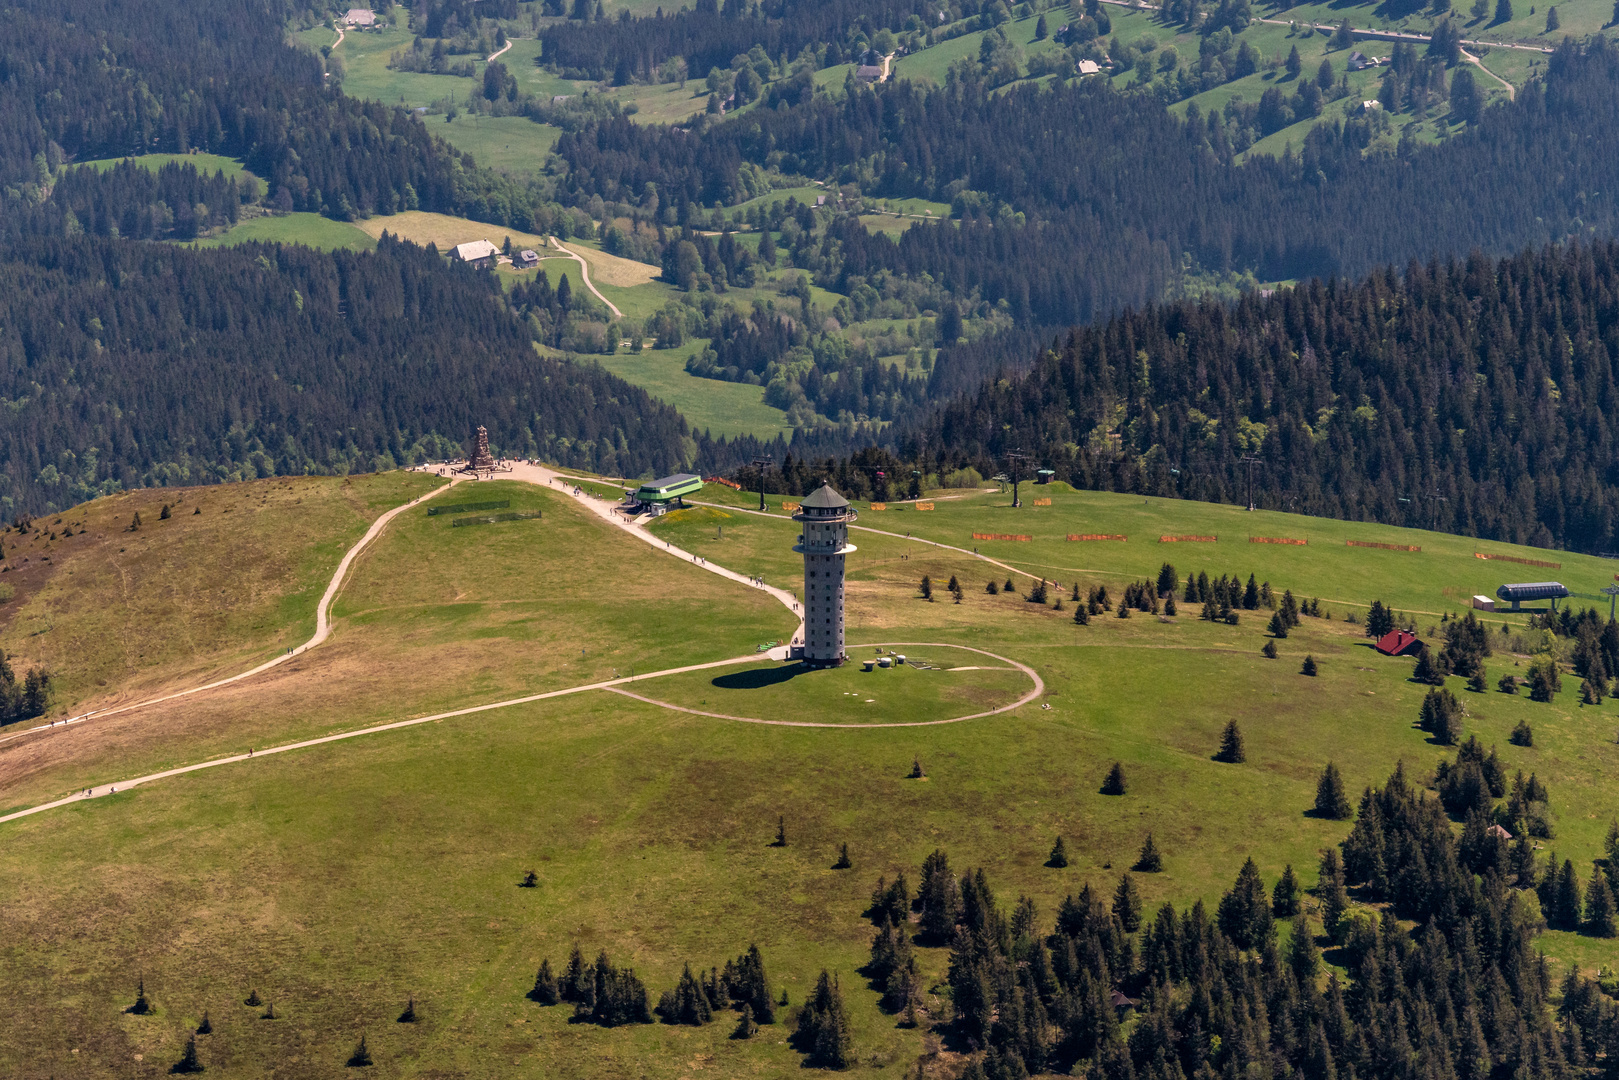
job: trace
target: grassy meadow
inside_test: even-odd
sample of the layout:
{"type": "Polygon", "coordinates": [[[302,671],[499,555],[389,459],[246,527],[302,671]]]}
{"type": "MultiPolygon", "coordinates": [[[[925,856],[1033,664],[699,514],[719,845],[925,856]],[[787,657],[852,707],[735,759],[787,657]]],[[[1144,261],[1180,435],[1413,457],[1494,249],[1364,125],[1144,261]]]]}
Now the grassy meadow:
{"type": "Polygon", "coordinates": [[[193,246],[208,248],[255,242],[298,244],[322,250],[346,249],[359,251],[374,250],[377,239],[356,225],[333,220],[313,212],[297,212],[281,215],[267,215],[244,220],[222,233],[196,241],[193,246]]]}
{"type": "MultiPolygon", "coordinates": [[[[206,1009],[216,1032],[197,1041],[212,1074],[333,1077],[363,1032],[384,1076],[561,1077],[801,1076],[783,1024],[734,1042],[728,1015],[705,1028],[595,1028],[524,999],[542,957],[561,965],[573,941],[638,970],[655,1000],[686,964],[714,966],[758,943],[773,983],[799,1005],[822,967],[841,975],[862,1076],[904,1075],[940,1044],[937,1033],[899,1028],[860,977],[872,930],[859,916],[878,875],[915,877],[922,857],[942,846],[958,871],[983,866],[1004,905],[1027,894],[1049,927],[1060,899],[1088,882],[1109,891],[1149,830],[1166,857],[1164,874],[1136,876],[1146,905],[1216,900],[1251,854],[1270,884],[1289,863],[1310,884],[1318,854],[1349,826],[1306,816],[1321,767],[1336,760],[1351,791],[1382,781],[1400,760],[1420,783],[1446,753],[1413,725],[1425,688],[1409,682],[1410,662],[1376,655],[1337,598],[1427,612],[1459,609],[1467,594],[1522,575],[1471,558],[1475,548],[1563,561],[1558,576],[1583,593],[1603,561],[1417,532],[1196,504],[1051,488],[1024,490],[1054,505],[1013,511],[1001,492],[936,492],[934,511],[862,509],[861,524],[971,547],[970,531],[1027,531],[1035,541],[978,545],[1015,565],[1117,590],[1170,558],[1183,570],[1248,573],[1324,600],[1336,618],[1306,619],[1267,661],[1262,617],[1247,612],[1238,626],[1107,613],[1081,628],[1064,612],[982,588],[992,569],[970,555],[857,531],[848,582],[850,647],[917,640],[976,647],[1034,666],[1048,687],[1043,700],[986,720],[918,728],[811,729],[742,724],[677,712],[598,690],[211,770],[4,825],[0,902],[14,936],[0,963],[9,1006],[0,1034],[0,1072],[62,1076],[160,1076],[206,1009]],[[1211,761],[1227,720],[1242,725],[1246,764],[1211,761]],[[1344,537],[1422,544],[1421,554],[1344,547],[1344,537]],[[1216,544],[1158,544],[1158,532],[1219,532],[1216,544]],[[1125,763],[1127,796],[1097,792],[1112,762],[1125,763]],[[1067,543],[1067,531],[1127,532],[1126,542],[1067,543]],[[142,977],[156,1015],[125,1014],[142,977]],[[255,988],[281,1018],[270,1022],[240,1002],[255,988]],[[1055,836],[1066,838],[1070,867],[1043,866],[1055,836]],[[1306,547],[1247,544],[1247,535],[1301,536],[1306,547]],[[958,605],[941,588],[952,574],[967,586],[958,605]],[[394,1023],[412,995],[422,1022],[394,1023]],[[915,588],[923,573],[939,584],[930,603],[915,588]],[[1317,678],[1298,673],[1304,654],[1319,660],[1317,678]],[[845,842],[854,868],[829,868],[845,842]],[[771,847],[779,817],[789,843],[771,847]]],[[[331,641],[275,679],[162,717],[193,758],[232,743],[337,729],[654,668],[743,654],[790,631],[791,616],[767,596],[670,559],[588,516],[555,492],[502,481],[459,485],[448,502],[503,499],[544,519],[456,529],[445,515],[403,514],[357,566],[331,641]]],[[[898,651],[974,671],[845,669],[780,677],[786,667],[752,664],[637,682],[636,694],[732,715],[900,722],[1019,694],[1028,682],[985,657],[935,646],[898,651]]],[[[1467,729],[1550,787],[1559,851],[1587,872],[1611,817],[1616,703],[1581,708],[1571,687],[1549,705],[1454,683],[1468,707],[1467,729]],[[1535,726],[1534,749],[1506,745],[1519,719],[1535,726]]],[[[797,575],[791,520],[738,513],[750,496],[710,486],[718,502],[665,516],[651,530],[717,563],[791,588],[797,575]]],[[[156,755],[138,732],[122,732],[123,755],[67,754],[49,770],[59,784],[103,780],[156,755]]],[[[1556,965],[1613,963],[1613,943],[1549,932],[1539,941],[1556,965]]],[[[918,955],[937,1016],[946,952],[927,947],[918,955]]],[[[7,806],[48,785],[39,777],[0,789],[7,806]]],[[[1490,682],[1522,657],[1489,657],[1490,682]]]]}

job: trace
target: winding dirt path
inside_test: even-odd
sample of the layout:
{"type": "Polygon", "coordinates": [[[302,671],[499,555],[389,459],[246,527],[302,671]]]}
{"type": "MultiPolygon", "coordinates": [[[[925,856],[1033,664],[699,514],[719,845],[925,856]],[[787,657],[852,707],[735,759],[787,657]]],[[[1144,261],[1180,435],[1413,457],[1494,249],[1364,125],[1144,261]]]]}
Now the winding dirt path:
{"type": "Polygon", "coordinates": [[[323,643],[331,635],[330,609],[355,559],[382,531],[399,514],[452,488],[464,478],[452,478],[450,482],[382,514],[374,521],[360,540],[349,549],[337,567],[317,607],[315,632],[309,640],[247,671],[192,688],[120,706],[95,710],[2,737],[0,743],[36,735],[50,734],[93,719],[100,719],[175,700],[222,687],[253,677],[280,665],[323,643]]]}
{"type": "Polygon", "coordinates": [[[486,58],[486,63],[492,62],[512,48],[513,43],[513,39],[508,39],[507,44],[486,58]]]}
{"type": "MultiPolygon", "coordinates": [[[[985,656],[1026,674],[1033,687],[1011,703],[986,711],[938,720],[861,724],[848,724],[741,717],[678,706],[623,689],[625,685],[677,674],[769,660],[786,660],[791,646],[780,646],[769,651],[607,680],[401,720],[221,757],[88,788],[65,797],[0,816],[3,823],[69,805],[194,772],[351,739],[596,690],[607,690],[665,709],[724,720],[770,726],[838,729],[842,730],[922,727],[954,724],[1006,713],[1028,704],[1045,693],[1045,683],[1031,666],[978,648],[942,642],[885,642],[856,647],[954,648],[985,656]]],[[[516,463],[499,476],[553,488],[558,487],[591,512],[657,549],[732,581],[767,592],[798,616],[800,605],[793,593],[745,576],[657,539],[606,501],[583,492],[576,479],[541,465],[516,463]]],[[[343,558],[318,607],[316,634],[305,644],[247,672],[189,690],[74,718],[75,723],[157,704],[249,678],[321,643],[331,634],[329,610],[355,558],[398,514],[454,487],[464,478],[452,478],[450,482],[381,516],[343,558]]],[[[975,556],[1014,573],[1034,576],[983,556],[975,556]]],[[[920,542],[973,555],[962,549],[912,537],[920,542]]],[[[856,526],[863,531],[904,538],[898,534],[856,526]]],[[[803,637],[802,616],[792,641],[803,637]]],[[[51,731],[49,725],[20,735],[51,731]]]]}
{"type": "Polygon", "coordinates": [[[623,313],[599,291],[589,277],[589,267],[587,262],[581,255],[563,246],[554,236],[549,236],[549,241],[553,247],[562,252],[564,256],[575,260],[580,266],[583,283],[587,289],[611,311],[615,318],[623,318],[623,313]]]}

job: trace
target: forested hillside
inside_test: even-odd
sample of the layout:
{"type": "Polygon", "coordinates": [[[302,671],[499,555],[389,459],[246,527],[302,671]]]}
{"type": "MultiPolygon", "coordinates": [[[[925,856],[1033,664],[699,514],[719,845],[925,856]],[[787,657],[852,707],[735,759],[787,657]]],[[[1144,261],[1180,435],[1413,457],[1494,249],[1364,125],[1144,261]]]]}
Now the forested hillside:
{"type": "Polygon", "coordinates": [[[1004,451],[1020,446],[1078,486],[1223,501],[1245,498],[1245,453],[1259,458],[1252,480],[1261,505],[1319,515],[1395,523],[1592,552],[1619,551],[1619,452],[1612,412],[1619,401],[1619,243],[1609,240],[1491,260],[1482,256],[1378,272],[1359,282],[1315,282],[1230,305],[1212,302],[1152,306],[1071,331],[1023,377],[988,383],[901,434],[902,455],[941,473],[953,464],[976,464],[985,475],[1005,466],[1004,451]]]}
{"type": "Polygon", "coordinates": [[[1262,280],[1363,273],[1380,264],[1484,249],[1498,254],[1595,230],[1606,235],[1616,221],[1619,158],[1608,150],[1619,138],[1619,53],[1599,40],[1586,48],[1567,45],[1552,58],[1548,77],[1507,107],[1488,110],[1474,130],[1434,148],[1405,147],[1396,157],[1364,156],[1370,120],[1319,129],[1297,155],[1236,163],[1227,117],[1216,112],[1179,121],[1150,96],[1119,94],[1100,81],[1021,87],[997,97],[956,86],[929,91],[905,82],[746,114],[692,133],[610,119],[559,139],[556,150],[573,165],[565,185],[580,196],[623,197],[653,183],[662,198],[705,203],[735,199],[743,163],[777,162],[784,171],[848,179],[870,194],[953,201],[963,224],[917,223],[896,240],[843,218],[819,240],[815,270],[827,288],[879,269],[934,277],[963,296],[976,291],[992,305],[1004,299],[1018,322],[1065,326],[1160,297],[1188,256],[1207,270],[1250,270],[1262,280]]]}
{"type": "Polygon", "coordinates": [[[141,485],[202,483],[267,475],[367,471],[453,454],[481,423],[498,451],[610,472],[672,471],[694,452],[679,414],[597,368],[536,356],[525,329],[497,297],[498,285],[488,273],[446,266],[436,253],[385,238],[374,254],[320,253],[305,248],[258,245],[207,251],[78,237],[16,243],[0,261],[0,397],[6,405],[0,431],[0,504],[5,516],[65,507],[104,492],[141,485]]]}

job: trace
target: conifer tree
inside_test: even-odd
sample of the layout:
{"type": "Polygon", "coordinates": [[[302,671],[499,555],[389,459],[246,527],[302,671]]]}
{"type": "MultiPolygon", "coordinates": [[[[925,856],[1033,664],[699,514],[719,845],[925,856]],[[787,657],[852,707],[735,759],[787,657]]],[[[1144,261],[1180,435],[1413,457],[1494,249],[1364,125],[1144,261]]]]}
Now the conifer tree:
{"type": "Polygon", "coordinates": [[[918,895],[921,907],[921,925],[924,933],[938,943],[947,942],[953,936],[961,908],[958,884],[950,869],[947,856],[942,850],[937,849],[923,860],[918,895]]]}
{"type": "Polygon", "coordinates": [[[1002,587],[1002,590],[1007,593],[1015,593],[1015,585],[1012,579],[1009,576],[1002,587]]]}
{"type": "Polygon", "coordinates": [[[1314,811],[1317,816],[1331,820],[1346,820],[1353,816],[1353,809],[1344,790],[1341,774],[1334,763],[1329,762],[1320,777],[1314,807],[1314,811]]]}
{"type": "Polygon", "coordinates": [[[1072,584],[1071,596],[1070,598],[1072,602],[1079,603],[1082,599],[1079,584],[1077,581],[1072,584]]]}
{"type": "Polygon", "coordinates": [[[1602,868],[1595,866],[1586,893],[1583,931],[1588,935],[1601,938],[1611,938],[1616,935],[1614,898],[1607,877],[1602,868]]]}
{"type": "Polygon", "coordinates": [[[414,999],[412,994],[408,999],[406,1008],[397,1019],[397,1023],[416,1023],[418,1019],[414,1005],[414,999]]]}
{"type": "Polygon", "coordinates": [[[1288,625],[1281,611],[1274,613],[1268,623],[1267,630],[1274,638],[1285,639],[1288,635],[1288,625]]]}
{"type": "Polygon", "coordinates": [[[1502,675],[1497,684],[1497,690],[1503,693],[1514,695],[1518,694],[1518,681],[1510,672],[1502,675]]]}
{"type": "Polygon", "coordinates": [[[1250,856],[1245,862],[1231,891],[1223,896],[1218,907],[1218,919],[1221,930],[1238,949],[1258,949],[1270,940],[1274,927],[1270,904],[1256,865],[1250,856]]]}
{"type": "Polygon", "coordinates": [[[1301,674],[1306,676],[1315,677],[1318,673],[1318,666],[1312,655],[1308,653],[1301,666],[1301,674]]]}
{"type": "Polygon", "coordinates": [[[1300,620],[1298,604],[1290,590],[1285,590],[1278,613],[1282,615],[1285,624],[1288,629],[1297,628],[1300,624],[1300,620]]]}
{"type": "Polygon", "coordinates": [[[536,976],[535,982],[528,996],[532,1000],[544,1006],[554,1005],[568,998],[563,987],[559,987],[558,982],[553,973],[548,959],[543,959],[536,976]]]}
{"type": "Polygon", "coordinates": [[[536,871],[531,869],[525,873],[519,887],[528,888],[537,888],[538,884],[538,876],[536,871]]]}
{"type": "Polygon", "coordinates": [[[1073,620],[1076,625],[1084,626],[1089,624],[1090,620],[1090,612],[1088,607],[1083,603],[1075,607],[1073,620]]]}
{"type": "Polygon", "coordinates": [[[1125,774],[1121,762],[1115,762],[1108,773],[1100,790],[1101,795],[1120,796],[1127,794],[1127,784],[1125,774]]]}
{"type": "Polygon", "coordinates": [[[1173,592],[1164,599],[1163,612],[1166,617],[1176,617],[1178,614],[1178,607],[1173,592]]]}
{"type": "Polygon", "coordinates": [[[1132,934],[1139,930],[1141,923],[1141,900],[1132,876],[1127,872],[1122,875],[1114,895],[1112,913],[1118,918],[1126,933],[1132,934]]]}
{"type": "Polygon", "coordinates": [[[1289,78],[1297,78],[1302,70],[1302,60],[1295,44],[1286,59],[1285,64],[1285,69],[1289,78]]]}
{"type": "Polygon", "coordinates": [[[213,1031],[208,1011],[205,1010],[200,1023],[195,1033],[202,1035],[208,1035],[213,1031]]]}
{"type": "Polygon", "coordinates": [[[153,1008],[146,996],[144,990],[144,979],[140,978],[138,986],[137,999],[127,1012],[136,1015],[146,1015],[152,1012],[153,1008]]]}
{"type": "Polygon", "coordinates": [[[1247,610],[1257,610],[1260,605],[1260,594],[1255,575],[1251,573],[1244,591],[1242,601],[1243,608],[1247,610]]]}
{"type": "Polygon", "coordinates": [[[1301,912],[1293,918],[1287,958],[1289,966],[1301,987],[1313,987],[1321,969],[1321,958],[1306,917],[1301,912]]]}
{"type": "Polygon", "coordinates": [[[1039,41],[1045,40],[1049,32],[1047,21],[1044,12],[1037,19],[1035,30],[1034,40],[1039,41]]]}
{"type": "Polygon", "coordinates": [[[264,1004],[256,989],[251,990],[249,996],[244,1000],[244,1004],[251,1007],[257,1007],[264,1004]]]}
{"type": "Polygon", "coordinates": [[[924,575],[921,580],[919,588],[921,597],[932,602],[932,585],[930,576],[924,575]]]}
{"type": "Polygon", "coordinates": [[[265,1009],[260,1018],[266,1020],[277,1020],[280,1018],[276,1013],[272,1002],[266,1002],[265,1009]]]}
{"type": "Polygon", "coordinates": [[[1430,649],[1424,644],[1419,651],[1414,667],[1412,677],[1415,682],[1436,686],[1444,686],[1445,674],[1442,668],[1436,662],[1430,649]]]}
{"type": "MultiPolygon", "coordinates": [[[[593,977],[586,965],[579,945],[576,941],[572,948],[567,966],[559,988],[561,1000],[576,1004],[585,1001],[588,993],[593,987],[593,977]]],[[[542,962],[542,971],[545,966],[542,962]]]]}
{"type": "Polygon", "coordinates": [[[852,863],[850,860],[848,852],[848,844],[845,842],[840,844],[840,849],[838,858],[833,865],[832,869],[839,870],[852,868],[852,863]]]}
{"type": "Polygon", "coordinates": [[[1349,904],[1343,872],[1336,847],[1329,847],[1324,850],[1319,866],[1319,880],[1315,891],[1320,901],[1323,924],[1329,939],[1339,941],[1349,904]]]}
{"type": "Polygon", "coordinates": [[[907,777],[911,779],[919,779],[924,777],[924,773],[921,765],[919,759],[913,759],[913,766],[907,777]]]}
{"type": "Polygon", "coordinates": [[[838,981],[823,970],[820,975],[813,995],[800,1012],[796,1037],[799,1047],[810,1056],[811,1062],[824,1068],[843,1069],[853,1063],[853,1050],[849,1024],[838,981]]]}
{"type": "Polygon", "coordinates": [[[956,594],[960,593],[961,587],[957,577],[952,574],[947,585],[947,591],[956,594]]]}
{"type": "Polygon", "coordinates": [[[1145,873],[1157,873],[1162,871],[1162,859],[1161,854],[1155,844],[1153,834],[1149,831],[1140,850],[1137,860],[1132,869],[1145,873]]]}
{"type": "Polygon", "coordinates": [[[736,1026],[731,1035],[733,1039],[750,1039],[758,1032],[758,1025],[753,1016],[751,1005],[744,1003],[736,1026]]]}
{"type": "Polygon", "coordinates": [[[1527,748],[1533,747],[1534,743],[1532,727],[1526,721],[1520,720],[1512,730],[1509,736],[1509,741],[1514,745],[1527,748]]]}
{"type": "Polygon", "coordinates": [[[1487,680],[1485,671],[1481,665],[1468,679],[1467,686],[1469,691],[1481,694],[1487,691],[1487,680]]]}
{"type": "Polygon", "coordinates": [[[1560,22],[1556,6],[1550,6],[1548,10],[1546,18],[1545,33],[1549,34],[1557,31],[1560,27],[1560,22]]]}
{"type": "Polygon", "coordinates": [[[1245,763],[1245,749],[1241,733],[1235,720],[1228,721],[1223,731],[1220,749],[1213,759],[1223,763],[1245,763]]]}
{"type": "Polygon", "coordinates": [[[1419,715],[1419,727],[1433,736],[1440,745],[1456,745],[1460,738],[1463,710],[1460,701],[1447,689],[1431,689],[1425,697],[1419,715]]]}
{"type": "Polygon", "coordinates": [[[196,1037],[193,1033],[188,1039],[182,1058],[169,1071],[176,1074],[193,1074],[205,1071],[205,1067],[199,1059],[196,1043],[196,1037]]]}
{"type": "Polygon", "coordinates": [[[986,584],[986,592],[991,595],[998,595],[1000,591],[1000,587],[995,581],[991,580],[986,584]]]}
{"type": "Polygon", "coordinates": [[[1272,912],[1276,918],[1289,918],[1299,914],[1300,907],[1301,888],[1290,864],[1287,864],[1281,877],[1272,891],[1272,912]]]}
{"type": "Polygon", "coordinates": [[[1045,866],[1052,868],[1066,868],[1068,864],[1063,837],[1059,835],[1056,839],[1045,866]]]}
{"type": "Polygon", "coordinates": [[[1578,880],[1571,860],[1565,860],[1557,877],[1553,902],[1550,913],[1553,925],[1560,929],[1575,930],[1581,925],[1582,901],[1578,880]]]}
{"type": "Polygon", "coordinates": [[[1366,618],[1365,627],[1365,633],[1367,637],[1378,639],[1382,638],[1395,629],[1393,612],[1384,606],[1380,600],[1374,600],[1366,618]]]}
{"type": "Polygon", "coordinates": [[[365,1067],[374,1065],[374,1061],[368,1049],[365,1035],[363,1033],[359,1042],[347,1062],[347,1067],[365,1067]]]}
{"type": "Polygon", "coordinates": [[[1166,561],[1161,567],[1156,580],[1156,588],[1159,595],[1164,596],[1172,596],[1179,587],[1179,577],[1175,567],[1166,561]]]}
{"type": "Polygon", "coordinates": [[[1261,650],[1261,654],[1268,659],[1273,659],[1277,658],[1278,652],[1274,640],[1266,640],[1261,650]]]}
{"type": "Polygon", "coordinates": [[[779,816],[778,829],[775,839],[771,846],[778,847],[783,847],[787,846],[784,823],[784,816],[779,816]]]}

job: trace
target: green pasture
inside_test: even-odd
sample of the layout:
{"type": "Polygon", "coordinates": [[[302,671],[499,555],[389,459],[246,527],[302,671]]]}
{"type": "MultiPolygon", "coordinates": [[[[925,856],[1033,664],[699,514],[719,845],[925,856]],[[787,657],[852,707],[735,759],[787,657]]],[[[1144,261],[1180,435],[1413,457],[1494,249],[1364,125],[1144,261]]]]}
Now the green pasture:
{"type": "Polygon", "coordinates": [[[1301,25],[1313,22],[1333,26],[1347,18],[1353,27],[1428,34],[1446,14],[1461,28],[1465,39],[1489,42],[1528,42],[1554,47],[1566,33],[1577,38],[1611,29],[1612,5],[1601,0],[1570,0],[1556,4],[1561,29],[1549,35],[1545,32],[1547,4],[1512,1],[1514,17],[1506,23],[1495,22],[1496,5],[1492,0],[1482,20],[1471,15],[1471,3],[1458,4],[1442,14],[1427,6],[1409,9],[1395,17],[1395,9],[1378,3],[1347,3],[1331,0],[1263,11],[1265,17],[1281,20],[1297,20],[1301,25]]]}
{"type": "Polygon", "coordinates": [[[375,239],[354,225],[334,220],[312,212],[296,212],[283,215],[269,215],[246,219],[222,233],[196,241],[193,246],[202,247],[232,246],[248,242],[266,242],[302,245],[322,250],[348,249],[365,251],[374,249],[377,243],[375,239]]]}
{"type": "Polygon", "coordinates": [[[643,696],[678,707],[746,719],[850,725],[911,724],[974,714],[1006,706],[1034,687],[1027,676],[999,660],[958,649],[927,646],[902,646],[881,650],[883,656],[894,652],[934,665],[926,669],[908,664],[865,671],[863,661],[878,658],[879,649],[851,639],[846,643],[853,660],[839,669],[814,669],[798,664],[769,663],[670,676],[632,689],[643,696]]]}
{"type": "MultiPolygon", "coordinates": [[[[929,1032],[899,1028],[860,975],[872,933],[860,916],[878,875],[915,877],[922,857],[943,847],[957,872],[983,866],[1004,906],[1027,894],[1049,928],[1060,900],[1087,884],[1110,891],[1149,831],[1165,855],[1164,873],[1136,876],[1145,904],[1214,902],[1251,855],[1270,884],[1289,863],[1310,884],[1320,849],[1343,838],[1349,824],[1306,817],[1321,767],[1335,760],[1351,791],[1383,780],[1400,760],[1419,784],[1446,753],[1413,726],[1425,688],[1409,682],[1410,662],[1376,655],[1354,625],[1309,617],[1265,660],[1262,620],[1246,614],[1240,626],[1107,614],[1080,628],[1064,612],[982,590],[988,569],[970,556],[861,532],[849,561],[849,640],[970,644],[1035,666],[1048,687],[1044,700],[987,720],[921,728],[818,729],[742,724],[671,711],[599,690],[223,767],[1,826],[0,897],[14,935],[0,957],[0,985],[15,988],[0,1035],[0,1072],[161,1074],[206,1009],[216,1033],[198,1040],[205,1063],[224,1074],[335,1075],[362,1032],[385,1075],[646,1077],[803,1075],[780,1023],[750,1042],[731,1040],[729,1015],[704,1028],[593,1028],[524,999],[542,957],[561,965],[572,943],[637,969],[655,1000],[687,964],[709,967],[758,943],[773,982],[797,1006],[822,968],[840,973],[862,1078],[912,1073],[929,1032]],[[1228,719],[1243,728],[1246,764],[1210,760],[1228,719]],[[962,604],[917,595],[921,574],[968,583],[962,604]],[[1125,764],[1129,794],[1105,797],[1097,789],[1113,761],[1125,764]],[[158,1010],[149,1018],[126,1015],[139,978],[158,1010]],[[251,989],[276,1005],[277,1022],[239,1004],[251,989]],[[1059,834],[1071,858],[1064,871],[1042,865],[1059,834]],[[411,996],[422,1022],[393,1022],[411,996]],[[1319,677],[1298,674],[1306,652],[1320,661],[1319,677]],[[829,868],[846,842],[854,869],[829,868]]],[[[361,564],[339,607],[337,636],[275,687],[244,693],[236,739],[264,738],[264,727],[340,729],[440,702],[474,703],[521,688],[581,684],[633,663],[637,670],[744,653],[786,633],[784,609],[585,517],[554,493],[498,482],[461,485],[455,496],[545,509],[544,520],[465,529],[406,514],[361,564]]],[[[1084,548],[1112,590],[1158,565],[1168,544],[1140,550],[1157,527],[1223,527],[1243,551],[1174,559],[1185,568],[1245,570],[1323,597],[1385,579],[1395,600],[1461,580],[1470,542],[1277,514],[1052,490],[1053,508],[1012,512],[1000,495],[937,502],[935,512],[862,510],[862,521],[960,538],[961,529],[1031,531],[1043,553],[1055,527],[1132,530],[1130,542],[1084,548]],[[1327,547],[1350,530],[1423,540],[1422,556],[1327,547]],[[1306,549],[1248,546],[1239,521],[1306,534],[1306,549]]],[[[1614,703],[1582,709],[1568,690],[1550,705],[1454,688],[1468,704],[1467,729],[1550,787],[1559,852],[1588,872],[1612,813],[1614,703]],[[1535,725],[1535,749],[1508,747],[1505,735],[1521,719],[1535,725]]],[[[793,709],[858,711],[854,690],[920,716],[931,671],[838,672],[749,689],[712,680],[765,667],[745,665],[636,683],[635,693],[713,704],[721,692],[763,706],[784,690],[793,709]]],[[[705,509],[664,517],[653,530],[731,568],[790,572],[793,523],[705,509]]],[[[1539,941],[1555,964],[1613,962],[1613,944],[1549,933],[1539,941]]],[[[925,986],[944,980],[946,950],[920,949],[925,986]]],[[[1492,681],[1514,658],[1487,659],[1492,681]]]]}
{"type": "MultiPolygon", "coordinates": [[[[1077,490],[1060,483],[1042,486],[1025,483],[1019,488],[1024,507],[1012,509],[1010,491],[944,490],[932,493],[933,511],[918,511],[906,503],[889,503],[888,511],[872,511],[862,505],[858,525],[964,548],[1054,581],[1155,577],[1161,564],[1169,561],[1181,572],[1257,576],[1302,597],[1319,597],[1341,617],[1350,607],[1362,611],[1375,599],[1436,621],[1442,613],[1468,610],[1473,594],[1492,595],[1502,582],[1562,580],[1583,604],[1607,606],[1599,591],[1619,570],[1616,560],[1411,529],[1317,518],[1271,510],[1246,511],[1243,507],[1077,490]],[[1558,569],[1476,558],[1479,552],[1562,564],[1558,569]],[[1417,553],[1348,546],[1350,540],[1421,547],[1417,553]],[[1031,541],[973,540],[973,532],[1030,535],[1031,541]],[[1125,535],[1126,541],[1067,541],[1068,534],[1125,535]],[[1303,539],[1303,546],[1251,543],[1250,537],[1303,539]],[[1217,542],[1160,542],[1166,536],[1218,536],[1217,542]],[[1044,497],[1053,500],[1050,506],[1031,505],[1044,497]]],[[[710,484],[701,499],[736,507],[756,507],[758,498],[710,484]]],[[[776,514],[784,497],[771,495],[766,502],[776,514]]],[[[1509,617],[1500,613],[1482,616],[1495,625],[1509,617]]]]}
{"type": "Polygon", "coordinates": [[[479,165],[515,173],[532,173],[540,171],[561,133],[561,128],[536,123],[522,116],[495,117],[460,112],[454,121],[446,122],[443,117],[428,116],[423,118],[433,133],[442,137],[457,149],[471,154],[479,165]]]}
{"type": "Polygon", "coordinates": [[[222,171],[229,178],[239,178],[248,172],[237,159],[209,153],[174,154],[168,153],[155,153],[128,157],[120,157],[90,160],[74,163],[77,167],[89,167],[105,172],[127,160],[155,172],[170,163],[191,164],[200,174],[209,175],[222,171]]]}
{"type": "Polygon", "coordinates": [[[784,412],[763,403],[761,386],[699,378],[684,371],[684,362],[707,345],[705,340],[695,339],[680,347],[667,350],[645,349],[640,355],[616,354],[595,358],[603,367],[678,409],[692,426],[718,436],[733,437],[740,434],[750,434],[768,440],[778,434],[791,435],[784,412]]]}

